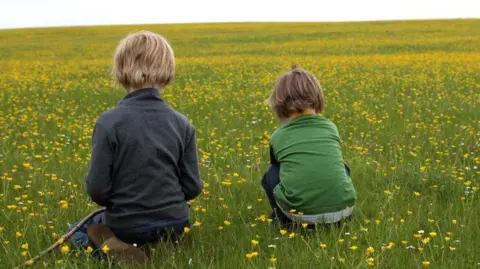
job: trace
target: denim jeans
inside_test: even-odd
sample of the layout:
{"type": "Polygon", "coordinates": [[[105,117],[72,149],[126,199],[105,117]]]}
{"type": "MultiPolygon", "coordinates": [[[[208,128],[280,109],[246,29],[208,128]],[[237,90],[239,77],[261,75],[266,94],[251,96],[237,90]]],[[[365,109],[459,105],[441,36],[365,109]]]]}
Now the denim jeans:
{"type": "MultiPolygon", "coordinates": [[[[87,233],[88,226],[94,224],[103,224],[105,223],[104,218],[104,214],[103,212],[95,216],[82,226],[80,228],[77,232],[74,233],[71,239],[75,245],[81,248],[86,248],[91,245],[90,244],[87,233]]],[[[68,230],[70,231],[71,230],[75,227],[78,222],[74,224],[69,226],[68,230]]]]}
{"type": "Polygon", "coordinates": [[[189,219],[188,218],[181,220],[161,221],[152,228],[141,228],[125,230],[115,229],[110,229],[113,231],[117,238],[127,243],[133,244],[135,243],[138,247],[142,247],[148,243],[154,243],[158,241],[177,241],[184,232],[184,227],[190,227],[189,219]]]}
{"type": "Polygon", "coordinates": [[[279,221],[281,225],[287,224],[290,222],[289,218],[283,213],[277,204],[274,195],[274,191],[275,187],[279,184],[280,180],[279,176],[280,170],[280,164],[272,164],[271,166],[264,175],[261,181],[262,186],[268,198],[272,211],[270,218],[279,221]]]}
{"type": "MultiPolygon", "coordinates": [[[[292,220],[287,217],[281,210],[276,202],[274,195],[274,190],[276,186],[280,183],[280,163],[273,163],[264,175],[261,181],[262,186],[268,198],[270,205],[272,209],[271,218],[278,221],[281,225],[288,226],[293,225],[292,220]]],[[[345,163],[345,171],[346,175],[350,176],[350,169],[345,163]]]]}
{"type": "MultiPolygon", "coordinates": [[[[148,243],[153,243],[162,240],[172,239],[177,240],[180,235],[184,233],[184,228],[190,226],[189,219],[187,218],[182,220],[160,221],[150,228],[138,228],[129,230],[119,229],[111,229],[115,236],[126,243],[135,244],[140,248],[148,243]]],[[[87,233],[88,226],[94,224],[105,224],[105,218],[104,213],[100,213],[85,224],[72,236],[73,244],[81,248],[85,248],[91,245],[87,233]]],[[[76,225],[74,224],[69,227],[70,231],[76,225]]]]}

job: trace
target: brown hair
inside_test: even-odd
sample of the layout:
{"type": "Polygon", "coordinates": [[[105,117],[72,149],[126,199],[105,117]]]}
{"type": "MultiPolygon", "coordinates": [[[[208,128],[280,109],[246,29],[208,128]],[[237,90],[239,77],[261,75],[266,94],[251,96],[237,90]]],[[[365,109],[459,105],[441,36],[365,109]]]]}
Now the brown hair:
{"type": "Polygon", "coordinates": [[[128,90],[136,90],[148,87],[165,87],[173,81],[175,72],[175,64],[174,53],[168,42],[161,36],[151,32],[145,31],[141,31],[130,35],[121,40],[117,48],[113,60],[113,72],[116,83],[120,84],[128,90]]]}
{"type": "Polygon", "coordinates": [[[275,87],[272,93],[266,102],[269,104],[280,119],[285,119],[290,117],[294,113],[300,113],[308,109],[313,109],[317,113],[322,113],[324,106],[324,98],[323,91],[320,84],[314,75],[303,69],[298,68],[293,64],[291,71],[284,74],[278,79],[275,87]]]}

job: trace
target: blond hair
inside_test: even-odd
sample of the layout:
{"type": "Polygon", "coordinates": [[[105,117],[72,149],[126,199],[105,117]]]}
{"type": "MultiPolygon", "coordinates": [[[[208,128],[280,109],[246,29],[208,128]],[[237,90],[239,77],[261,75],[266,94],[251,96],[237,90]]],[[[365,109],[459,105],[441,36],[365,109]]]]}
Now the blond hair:
{"type": "Polygon", "coordinates": [[[280,119],[284,119],[288,118],[295,113],[301,113],[308,109],[312,109],[317,113],[323,112],[324,104],[324,97],[322,88],[315,76],[305,70],[292,66],[292,70],[284,74],[278,79],[275,87],[266,103],[269,104],[280,119]]]}
{"type": "Polygon", "coordinates": [[[136,90],[148,87],[165,87],[173,81],[175,72],[175,64],[174,53],[168,42],[160,35],[147,31],[141,31],[129,35],[122,40],[120,42],[116,49],[113,61],[113,73],[116,83],[121,85],[128,90],[136,90]]]}

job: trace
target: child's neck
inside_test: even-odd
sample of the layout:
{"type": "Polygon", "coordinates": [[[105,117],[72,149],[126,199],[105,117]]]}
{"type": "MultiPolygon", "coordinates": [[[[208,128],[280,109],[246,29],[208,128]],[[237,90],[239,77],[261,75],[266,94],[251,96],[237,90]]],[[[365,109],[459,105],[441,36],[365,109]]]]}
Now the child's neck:
{"type": "Polygon", "coordinates": [[[144,86],[137,88],[128,88],[127,90],[127,94],[131,94],[130,93],[138,91],[144,89],[148,88],[152,88],[159,89],[158,85],[144,85],[144,86]]]}
{"type": "Polygon", "coordinates": [[[297,117],[304,115],[314,115],[318,114],[312,109],[307,109],[302,112],[296,112],[292,114],[281,122],[286,123],[291,120],[297,117]]]}
{"type": "Polygon", "coordinates": [[[291,116],[287,119],[290,120],[294,118],[298,117],[302,115],[313,115],[318,114],[312,109],[307,109],[302,112],[296,112],[290,115],[291,116]]]}

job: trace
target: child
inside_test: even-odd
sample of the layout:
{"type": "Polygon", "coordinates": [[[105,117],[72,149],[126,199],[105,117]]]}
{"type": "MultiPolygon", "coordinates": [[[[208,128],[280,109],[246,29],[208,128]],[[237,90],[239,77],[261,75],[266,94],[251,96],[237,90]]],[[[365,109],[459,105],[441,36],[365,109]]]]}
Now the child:
{"type": "MultiPolygon", "coordinates": [[[[126,248],[125,244],[140,246],[166,238],[170,235],[179,236],[189,224],[189,206],[187,202],[200,194],[203,187],[199,174],[195,129],[185,116],[172,109],[160,96],[160,89],[167,86],[174,79],[175,65],[174,52],[163,37],[147,31],[141,31],[128,36],[119,43],[113,59],[113,71],[116,81],[126,89],[127,95],[116,107],[103,113],[96,123],[93,134],[93,146],[90,166],[86,178],[86,190],[93,201],[106,208],[104,213],[96,217],[74,235],[75,244],[85,248],[92,243],[98,248],[102,247],[102,242],[112,237],[119,248],[126,248]],[[96,229],[89,229],[87,238],[86,229],[92,227],[96,229]]],[[[111,251],[113,246],[107,246],[111,251]]]]}
{"type": "Polygon", "coordinates": [[[273,92],[267,101],[271,106],[283,125],[272,134],[270,141],[270,157],[272,165],[264,176],[261,183],[268,197],[273,211],[272,218],[276,218],[282,225],[290,225],[294,222],[305,223],[309,225],[338,223],[344,218],[351,216],[356,199],[356,192],[352,183],[348,167],[344,164],[339,135],[336,127],[332,122],[317,114],[322,112],[324,107],[324,98],[320,84],[314,76],[305,70],[299,69],[294,66],[291,71],[286,73],[280,77],[273,92]]]}

